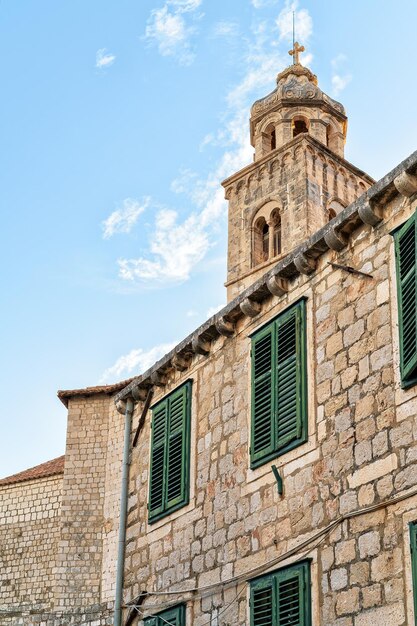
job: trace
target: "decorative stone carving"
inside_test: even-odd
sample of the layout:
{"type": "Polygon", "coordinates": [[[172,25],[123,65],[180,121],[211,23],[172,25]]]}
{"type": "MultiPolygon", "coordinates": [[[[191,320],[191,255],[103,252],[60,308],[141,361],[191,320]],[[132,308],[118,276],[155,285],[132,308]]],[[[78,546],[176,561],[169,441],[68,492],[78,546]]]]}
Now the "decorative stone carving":
{"type": "Polygon", "coordinates": [[[210,344],[202,339],[202,337],[197,335],[193,338],[192,343],[192,349],[196,354],[200,354],[201,355],[206,356],[209,354],[210,350],[210,344]]]}
{"type": "Polygon", "coordinates": [[[282,98],[287,99],[312,99],[317,97],[319,91],[317,87],[313,84],[309,82],[302,82],[294,77],[289,80],[282,89],[282,98]]]}
{"type": "Polygon", "coordinates": [[[312,273],[316,268],[316,262],[313,258],[308,257],[303,253],[299,253],[294,259],[294,264],[297,269],[301,274],[305,274],[307,275],[312,273]]]}
{"type": "Polygon", "coordinates": [[[144,401],[146,398],[148,393],[148,389],[142,388],[138,385],[134,387],[133,387],[131,391],[132,396],[135,401],[144,401]]]}
{"type": "Polygon", "coordinates": [[[288,292],[288,285],[287,281],[283,279],[278,276],[271,276],[267,281],[266,285],[271,294],[275,295],[280,297],[284,295],[288,292]]]}
{"type": "Polygon", "coordinates": [[[167,382],[166,376],[161,372],[157,371],[155,371],[151,374],[150,378],[151,382],[156,386],[161,387],[165,386],[167,382]]]}
{"type": "Polygon", "coordinates": [[[234,333],[234,324],[233,324],[224,317],[221,317],[216,320],[215,325],[216,328],[220,335],[228,337],[232,336],[234,333]]]}
{"type": "Polygon", "coordinates": [[[346,246],[348,241],[346,237],[332,225],[329,228],[324,237],[326,243],[331,250],[340,251],[346,246]]]}
{"type": "Polygon", "coordinates": [[[178,354],[176,354],[172,357],[171,362],[171,364],[174,369],[178,371],[185,371],[189,366],[189,361],[178,354]]]}
{"type": "Polygon", "coordinates": [[[126,400],[118,400],[115,404],[117,410],[120,414],[124,415],[126,412],[126,400]]]}
{"type": "Polygon", "coordinates": [[[240,308],[243,314],[249,317],[254,317],[260,313],[261,309],[261,305],[260,303],[250,299],[251,298],[247,298],[241,303],[240,304],[240,308]]]}
{"type": "Polygon", "coordinates": [[[366,224],[374,226],[379,223],[382,219],[377,210],[375,206],[372,206],[370,202],[366,202],[365,204],[361,206],[358,210],[358,214],[362,222],[366,224]]]}
{"type": "Polygon", "coordinates": [[[408,173],[404,171],[400,174],[394,179],[394,184],[399,193],[404,196],[409,197],[417,192],[417,176],[408,173]]]}

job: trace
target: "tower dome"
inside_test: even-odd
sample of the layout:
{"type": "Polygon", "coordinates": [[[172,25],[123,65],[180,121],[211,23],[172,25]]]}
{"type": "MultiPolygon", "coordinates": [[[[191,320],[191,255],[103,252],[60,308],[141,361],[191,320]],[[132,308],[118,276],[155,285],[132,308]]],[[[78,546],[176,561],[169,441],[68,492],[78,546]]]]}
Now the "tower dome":
{"type": "MultiPolygon", "coordinates": [[[[251,144],[255,147],[255,160],[262,158],[270,151],[281,147],[302,133],[307,133],[319,141],[339,156],[344,158],[344,147],[347,129],[347,119],[343,105],[330,97],[321,90],[318,84],[316,75],[300,63],[296,62],[277,75],[277,85],[273,92],[255,102],[251,108],[250,127],[251,144]]],[[[303,49],[296,42],[295,49],[299,51],[303,49]]]]}

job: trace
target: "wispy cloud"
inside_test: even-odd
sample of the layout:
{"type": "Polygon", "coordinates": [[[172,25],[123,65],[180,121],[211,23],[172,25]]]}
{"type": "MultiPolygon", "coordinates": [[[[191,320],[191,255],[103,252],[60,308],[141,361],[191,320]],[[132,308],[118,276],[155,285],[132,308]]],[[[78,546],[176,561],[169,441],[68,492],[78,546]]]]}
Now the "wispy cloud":
{"type": "Polygon", "coordinates": [[[120,277],[126,280],[153,281],[162,285],[169,283],[183,282],[189,278],[192,269],[205,255],[209,246],[208,236],[204,231],[203,227],[195,215],[190,215],[184,222],[179,222],[177,211],[165,209],[158,212],[154,231],[151,237],[150,253],[155,257],[151,260],[142,257],[135,259],[122,259],[118,260],[120,277]]]}
{"type": "Polygon", "coordinates": [[[278,4],[279,0],[251,0],[251,4],[252,4],[254,8],[258,9],[276,4],[278,4]]]}
{"type": "Polygon", "coordinates": [[[209,318],[216,314],[219,311],[225,306],[225,303],[223,303],[217,306],[213,306],[208,309],[206,313],[206,317],[209,318]]]}
{"type": "Polygon", "coordinates": [[[295,34],[296,38],[300,43],[305,44],[309,39],[312,33],[313,27],[312,19],[307,9],[298,9],[298,0],[287,0],[276,21],[278,27],[280,39],[287,42],[292,43],[293,33],[293,12],[295,12],[295,34]]]}
{"type": "Polygon", "coordinates": [[[147,351],[140,348],[131,350],[129,353],[118,358],[115,363],[104,371],[98,383],[102,384],[128,377],[132,375],[136,376],[144,372],[152,366],[157,361],[174,348],[177,342],[158,344],[147,351]]]}
{"type": "Polygon", "coordinates": [[[167,0],[163,6],[152,10],[147,23],[144,38],[150,44],[156,45],[159,51],[162,56],[171,56],[176,58],[181,65],[189,65],[193,62],[195,54],[192,50],[190,40],[192,36],[196,31],[195,21],[201,16],[195,14],[196,10],[201,6],[203,0],[167,0]]]}
{"type": "Polygon", "coordinates": [[[212,36],[217,37],[233,37],[237,35],[238,31],[238,24],[234,22],[226,21],[222,21],[217,23],[213,27],[212,32],[212,36]]]}
{"type": "Polygon", "coordinates": [[[296,10],[296,18],[303,36],[302,43],[307,44],[312,31],[312,20],[307,10],[297,8],[297,2],[287,2],[274,21],[259,22],[247,40],[243,41],[245,53],[241,61],[244,71],[239,82],[232,87],[226,95],[221,127],[217,132],[208,134],[203,141],[204,146],[214,145],[222,148],[222,154],[213,168],[204,178],[188,169],[181,171],[170,187],[174,192],[184,194],[193,207],[191,214],[182,219],[177,211],[163,210],[158,213],[150,240],[148,253],[137,259],[119,259],[119,274],[124,280],[142,282],[151,281],[160,285],[184,281],[190,277],[196,265],[202,261],[223,227],[227,211],[223,190],[220,184],[223,179],[252,161],[253,150],[250,145],[247,125],[249,110],[252,102],[273,87],[276,74],[290,63],[286,48],[288,22],[292,24],[292,11],[296,10]],[[277,39],[286,43],[280,51],[277,39]]]}
{"type": "Polygon", "coordinates": [[[107,52],[106,48],[102,48],[97,51],[96,56],[96,67],[99,69],[103,69],[112,65],[117,57],[114,54],[107,52]]]}
{"type": "Polygon", "coordinates": [[[352,78],[351,74],[347,72],[345,68],[347,60],[346,55],[342,54],[341,53],[331,61],[332,69],[332,79],[333,94],[336,96],[345,89],[347,85],[351,82],[352,78]]]}
{"type": "Polygon", "coordinates": [[[137,200],[130,198],[125,199],[122,206],[110,214],[108,218],[102,222],[103,236],[104,239],[108,239],[117,233],[129,233],[136,223],[139,217],[146,209],[149,205],[150,201],[150,197],[146,197],[140,202],[137,200]]]}

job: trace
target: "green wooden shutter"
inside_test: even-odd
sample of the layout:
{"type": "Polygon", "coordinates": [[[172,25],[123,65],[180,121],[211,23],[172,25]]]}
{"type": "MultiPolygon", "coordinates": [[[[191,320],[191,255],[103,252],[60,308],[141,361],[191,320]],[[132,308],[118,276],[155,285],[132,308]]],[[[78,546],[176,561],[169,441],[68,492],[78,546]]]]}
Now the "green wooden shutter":
{"type": "Polygon", "coordinates": [[[277,363],[276,384],[277,388],[276,399],[276,432],[277,449],[284,447],[294,440],[302,438],[305,422],[306,413],[305,394],[306,368],[305,359],[305,305],[303,301],[277,319],[277,363]]]}
{"type": "Polygon", "coordinates": [[[166,509],[171,509],[188,500],[189,450],[189,426],[188,421],[189,385],[184,385],[169,397],[169,408],[167,442],[167,462],[166,485],[166,509]]]}
{"type": "Polygon", "coordinates": [[[395,234],[395,243],[397,267],[397,280],[400,342],[400,364],[402,381],[407,383],[407,379],[414,374],[417,367],[417,262],[416,247],[417,243],[416,230],[417,219],[415,215],[395,234]]]}
{"type": "Polygon", "coordinates": [[[303,626],[307,625],[305,612],[304,591],[304,574],[303,569],[297,568],[289,568],[276,573],[277,595],[278,619],[277,626],[303,626]]]}
{"type": "Polygon", "coordinates": [[[168,410],[168,402],[164,401],[155,408],[153,413],[152,428],[151,456],[149,502],[149,517],[150,519],[162,513],[165,507],[165,499],[164,495],[165,491],[166,445],[168,410]]]}
{"type": "Polygon", "coordinates": [[[413,590],[414,612],[414,621],[416,626],[417,626],[417,522],[413,522],[409,524],[410,534],[411,561],[412,570],[413,590]]]}
{"type": "Polygon", "coordinates": [[[268,576],[257,581],[251,584],[251,596],[250,600],[251,618],[251,626],[277,626],[276,615],[276,596],[274,586],[274,581],[272,576],[268,576]]]}
{"type": "Polygon", "coordinates": [[[256,335],[252,341],[252,385],[251,456],[253,463],[274,452],[275,447],[274,424],[275,382],[275,326],[273,322],[256,335]]]}
{"type": "Polygon", "coordinates": [[[166,626],[167,623],[173,626],[185,626],[185,605],[181,605],[165,611],[164,611],[156,616],[146,618],[144,622],[146,626],[166,626]]]}

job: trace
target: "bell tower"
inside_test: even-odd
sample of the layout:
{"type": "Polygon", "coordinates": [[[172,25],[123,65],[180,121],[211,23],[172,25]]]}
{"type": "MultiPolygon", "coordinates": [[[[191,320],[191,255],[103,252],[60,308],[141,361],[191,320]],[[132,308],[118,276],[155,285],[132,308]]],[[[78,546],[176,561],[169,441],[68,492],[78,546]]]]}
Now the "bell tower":
{"type": "Polygon", "coordinates": [[[319,88],[316,76],[299,62],[299,55],[305,49],[296,42],[289,53],[293,58],[293,63],[277,76],[275,90],[252,105],[250,119],[250,138],[254,151],[254,162],[228,178],[223,183],[229,204],[228,223],[228,272],[226,284],[229,302],[274,264],[322,227],[346,206],[354,201],[374,182],[372,178],[345,160],[344,151],[347,129],[347,119],[343,105],[328,96],[319,88]]]}

